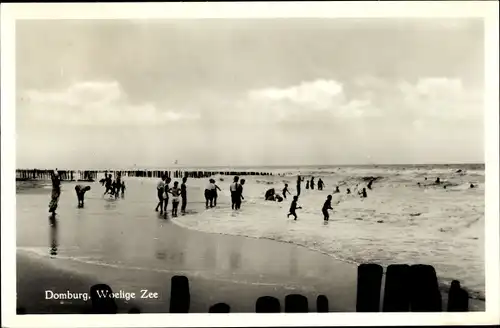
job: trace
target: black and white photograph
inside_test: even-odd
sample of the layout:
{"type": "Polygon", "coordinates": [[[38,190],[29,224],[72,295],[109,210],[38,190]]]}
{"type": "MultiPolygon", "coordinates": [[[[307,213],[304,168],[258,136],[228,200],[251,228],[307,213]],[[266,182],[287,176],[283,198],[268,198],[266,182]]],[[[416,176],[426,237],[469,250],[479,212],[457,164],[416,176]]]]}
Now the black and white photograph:
{"type": "MultiPolygon", "coordinates": [[[[27,13],[2,24],[2,50],[2,257],[8,252],[13,266],[9,282],[2,277],[2,289],[9,284],[12,323],[42,315],[43,321],[59,315],[130,314],[119,322],[133,327],[146,319],[132,314],[185,314],[210,314],[210,320],[197,323],[202,326],[225,316],[212,314],[302,313],[304,319],[287,319],[305,324],[310,313],[422,313],[451,312],[477,319],[469,323],[494,323],[498,318],[498,289],[498,247],[498,29],[496,33],[496,63],[491,66],[491,26],[498,26],[498,18],[487,13],[499,4],[441,4],[440,10],[451,8],[447,15],[431,15],[433,6],[420,10],[430,15],[387,16],[363,14],[363,6],[355,7],[359,14],[335,17],[335,5],[327,15],[270,16],[271,10],[286,9],[286,3],[270,5],[267,16],[265,4],[169,4],[163,18],[152,5],[150,18],[131,3],[123,15],[112,16],[119,5],[79,4],[66,17],[41,4],[27,13]],[[235,9],[235,15],[217,15],[211,6],[235,9]],[[477,8],[478,14],[453,14],[453,8],[477,8]],[[263,16],[245,15],[245,8],[263,16]]],[[[168,316],[160,324],[188,324],[182,318],[168,323],[168,316]]]]}

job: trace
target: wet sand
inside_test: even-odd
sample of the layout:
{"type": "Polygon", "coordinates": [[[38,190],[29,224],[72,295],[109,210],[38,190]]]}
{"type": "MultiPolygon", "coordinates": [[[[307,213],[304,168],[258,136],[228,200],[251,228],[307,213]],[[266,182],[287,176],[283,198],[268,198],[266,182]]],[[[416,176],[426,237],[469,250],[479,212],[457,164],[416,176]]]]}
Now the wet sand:
{"type": "MultiPolygon", "coordinates": [[[[91,183],[92,189],[87,195],[84,209],[77,209],[73,183],[64,184],[55,228],[49,225],[47,209],[50,189],[45,193],[24,191],[17,194],[18,296],[18,305],[26,308],[29,313],[62,313],[76,311],[75,305],[83,306],[84,301],[73,301],[73,306],[44,298],[46,290],[51,288],[56,291],[87,292],[93,283],[106,283],[115,291],[134,292],[138,294],[143,288],[160,294],[157,300],[137,300],[119,305],[119,312],[127,312],[133,306],[138,306],[142,312],[168,312],[170,288],[170,277],[181,273],[189,278],[191,290],[191,312],[207,312],[210,305],[219,302],[225,302],[231,306],[232,312],[254,312],[255,302],[259,296],[270,295],[280,299],[283,307],[285,294],[299,293],[308,297],[311,312],[315,310],[316,297],[322,293],[328,297],[331,311],[351,312],[355,310],[356,284],[356,267],[316,252],[295,245],[235,236],[202,233],[181,228],[154,212],[155,202],[155,190],[151,188],[151,183],[129,180],[125,197],[116,200],[101,196],[103,189],[98,183],[91,183]]],[[[199,192],[190,190],[188,210],[194,212],[205,211],[199,192]]],[[[226,199],[220,198],[220,206],[229,206],[226,199]]]]}

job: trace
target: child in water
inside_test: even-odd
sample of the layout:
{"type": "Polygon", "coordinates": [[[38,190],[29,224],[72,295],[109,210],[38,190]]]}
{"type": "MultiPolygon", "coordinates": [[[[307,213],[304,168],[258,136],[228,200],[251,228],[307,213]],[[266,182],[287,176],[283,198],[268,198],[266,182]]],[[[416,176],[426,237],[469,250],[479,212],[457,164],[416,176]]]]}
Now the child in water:
{"type": "Polygon", "coordinates": [[[297,205],[298,197],[299,196],[294,196],[290,208],[289,212],[287,216],[288,219],[290,215],[292,215],[294,216],[294,220],[298,220],[297,219],[296,209],[303,209],[297,205]]]}
{"type": "Polygon", "coordinates": [[[286,193],[291,194],[288,189],[288,185],[286,182],[285,185],[282,191],[283,198],[286,199],[286,194],[288,194],[286,193]]]}
{"type": "Polygon", "coordinates": [[[319,178],[318,183],[318,190],[323,190],[323,188],[325,185],[321,178],[319,178]]]}
{"type": "Polygon", "coordinates": [[[79,208],[83,208],[84,206],[84,198],[85,192],[89,191],[91,188],[90,186],[86,186],[84,187],[80,185],[76,185],[75,188],[76,193],[78,201],[78,206],[79,208]]]}
{"type": "Polygon", "coordinates": [[[178,185],[178,181],[176,181],[175,180],[174,185],[171,190],[172,198],[172,215],[173,217],[177,217],[177,211],[180,200],[180,197],[181,191],[178,185]]]}
{"type": "Polygon", "coordinates": [[[331,205],[332,195],[328,195],[326,200],[323,206],[322,211],[322,212],[324,216],[324,220],[325,222],[329,221],[329,215],[328,210],[333,210],[332,206],[331,205]]]}

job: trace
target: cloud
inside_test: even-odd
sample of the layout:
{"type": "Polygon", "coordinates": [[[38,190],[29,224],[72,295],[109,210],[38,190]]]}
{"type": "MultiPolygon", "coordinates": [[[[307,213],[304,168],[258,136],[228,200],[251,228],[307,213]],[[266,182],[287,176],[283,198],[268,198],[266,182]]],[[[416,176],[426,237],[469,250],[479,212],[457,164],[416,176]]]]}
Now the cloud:
{"type": "Polygon", "coordinates": [[[421,126],[425,120],[440,119],[481,119],[483,114],[482,91],[466,88],[459,79],[452,79],[444,77],[435,77],[421,78],[415,82],[382,80],[375,77],[365,77],[343,84],[339,81],[322,79],[306,82],[302,82],[296,85],[283,88],[267,88],[249,91],[247,98],[250,107],[257,108],[266,108],[267,114],[260,114],[277,121],[290,121],[336,119],[336,118],[349,119],[385,118],[411,121],[419,120],[421,126]]]}
{"type": "Polygon", "coordinates": [[[69,125],[156,125],[183,120],[194,120],[199,118],[199,114],[187,111],[179,111],[167,109],[161,111],[152,103],[132,104],[117,81],[86,81],[76,83],[64,89],[51,91],[29,90],[21,93],[19,106],[22,112],[23,117],[30,121],[69,125]]]}

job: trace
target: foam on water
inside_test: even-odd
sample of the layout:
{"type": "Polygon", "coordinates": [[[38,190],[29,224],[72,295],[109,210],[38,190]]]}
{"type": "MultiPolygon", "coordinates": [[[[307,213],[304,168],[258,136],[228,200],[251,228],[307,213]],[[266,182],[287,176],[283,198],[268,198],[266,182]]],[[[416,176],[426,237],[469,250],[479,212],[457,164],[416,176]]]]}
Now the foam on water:
{"type": "MultiPolygon", "coordinates": [[[[473,297],[484,300],[484,167],[460,167],[461,172],[455,167],[440,166],[436,167],[356,167],[320,168],[276,170],[274,176],[245,177],[246,183],[244,189],[245,200],[241,211],[235,212],[226,206],[205,211],[195,215],[176,218],[174,222],[184,227],[205,232],[227,234],[269,239],[296,244],[330,255],[342,260],[355,263],[370,262],[386,265],[396,263],[421,263],[434,265],[443,288],[457,278],[473,297]],[[288,182],[291,193],[295,195],[295,181],[297,172],[308,178],[312,173],[317,181],[320,177],[326,184],[325,191],[307,190],[303,182],[299,204],[303,209],[297,211],[299,220],[286,219],[291,197],[281,203],[264,201],[264,194],[268,188],[275,188],[280,194],[284,182],[288,182]],[[330,224],[324,225],[321,208],[327,196],[337,184],[342,192],[333,196],[330,224]],[[361,189],[367,182],[363,177],[380,177],[373,184],[373,190],[368,190],[368,197],[364,199],[354,195],[345,195],[346,187],[354,191],[357,183],[361,189]],[[443,183],[440,187],[432,184],[438,175],[443,183]],[[469,189],[470,182],[477,188],[469,189]],[[422,187],[417,186],[417,182],[422,183],[422,187]]],[[[219,195],[227,202],[231,177],[215,177],[223,190],[219,195]]],[[[190,188],[202,189],[206,180],[189,180],[190,188]]]]}

